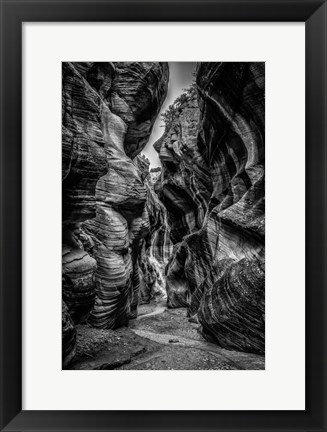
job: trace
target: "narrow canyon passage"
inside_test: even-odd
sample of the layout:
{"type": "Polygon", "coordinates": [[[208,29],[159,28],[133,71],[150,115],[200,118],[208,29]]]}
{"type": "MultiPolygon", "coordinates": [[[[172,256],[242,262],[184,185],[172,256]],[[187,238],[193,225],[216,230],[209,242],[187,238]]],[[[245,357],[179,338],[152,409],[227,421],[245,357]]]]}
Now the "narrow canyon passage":
{"type": "Polygon", "coordinates": [[[62,369],[132,369],[203,370],[264,369],[265,339],[265,119],[265,63],[192,63],[191,82],[173,102],[167,106],[174,80],[169,75],[178,69],[178,62],[172,66],[165,62],[64,62],[63,69],[62,194],[63,198],[62,259],[62,369]],[[153,167],[144,150],[149,143],[152,151],[157,153],[160,165],[153,167]],[[151,134],[159,117],[162,122],[162,130],[155,141],[151,134]]]}
{"type": "Polygon", "coordinates": [[[98,330],[91,327],[77,326],[77,354],[71,368],[79,370],[177,370],[257,370],[264,369],[264,356],[222,349],[215,344],[207,342],[198,331],[198,324],[190,322],[187,317],[187,308],[177,309],[167,309],[166,302],[162,301],[155,304],[154,303],[141,306],[139,310],[139,317],[130,321],[129,327],[125,327],[115,331],[111,330],[98,330]]]}

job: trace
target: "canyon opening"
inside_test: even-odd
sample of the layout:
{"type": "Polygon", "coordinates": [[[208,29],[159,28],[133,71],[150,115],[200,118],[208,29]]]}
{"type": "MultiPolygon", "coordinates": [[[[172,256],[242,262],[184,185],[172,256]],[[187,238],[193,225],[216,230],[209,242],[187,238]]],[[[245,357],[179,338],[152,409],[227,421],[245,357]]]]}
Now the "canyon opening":
{"type": "Polygon", "coordinates": [[[173,62],[63,62],[62,67],[62,368],[73,370],[257,370],[265,369],[265,64],[261,62],[211,62],[201,63],[173,62]]]}

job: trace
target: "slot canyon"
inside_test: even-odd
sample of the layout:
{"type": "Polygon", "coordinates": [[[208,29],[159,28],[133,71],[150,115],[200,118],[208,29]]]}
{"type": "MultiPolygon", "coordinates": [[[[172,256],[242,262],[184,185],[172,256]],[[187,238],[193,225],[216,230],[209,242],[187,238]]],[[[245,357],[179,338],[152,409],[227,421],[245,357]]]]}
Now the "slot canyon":
{"type": "Polygon", "coordinates": [[[170,64],[163,62],[132,63],[88,62],[63,62],[62,67],[62,368],[75,370],[106,369],[224,370],[265,368],[265,69],[264,63],[216,62],[196,63],[192,84],[161,114],[171,76],[170,64]],[[160,166],[151,168],[149,159],[143,154],[159,115],[165,120],[161,136],[152,144],[160,160],[160,166]]]}

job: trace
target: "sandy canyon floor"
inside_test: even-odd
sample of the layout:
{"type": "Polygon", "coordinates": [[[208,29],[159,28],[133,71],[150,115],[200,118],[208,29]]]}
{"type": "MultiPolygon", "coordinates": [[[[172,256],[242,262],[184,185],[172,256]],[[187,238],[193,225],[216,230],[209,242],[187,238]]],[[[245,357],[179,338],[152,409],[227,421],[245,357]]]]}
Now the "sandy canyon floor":
{"type": "Polygon", "coordinates": [[[130,321],[129,326],[114,330],[99,330],[87,325],[77,325],[77,352],[74,362],[70,365],[70,369],[89,370],[178,370],[258,370],[265,369],[264,356],[233,351],[220,348],[216,345],[206,341],[198,331],[199,324],[189,321],[186,309],[167,309],[164,302],[139,306],[139,318],[130,321]]]}

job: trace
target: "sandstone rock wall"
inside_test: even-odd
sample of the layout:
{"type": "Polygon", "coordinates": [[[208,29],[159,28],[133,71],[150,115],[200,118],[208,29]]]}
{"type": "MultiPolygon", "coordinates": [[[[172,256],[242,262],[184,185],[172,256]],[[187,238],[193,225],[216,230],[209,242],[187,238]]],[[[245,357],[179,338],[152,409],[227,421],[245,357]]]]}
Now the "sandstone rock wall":
{"type": "Polygon", "coordinates": [[[166,280],[165,273],[166,267],[172,252],[172,247],[170,227],[168,221],[168,214],[166,208],[159,199],[154,189],[153,177],[148,176],[146,181],[147,193],[147,209],[149,217],[149,223],[150,229],[144,240],[143,248],[139,256],[139,262],[143,281],[144,281],[141,293],[142,301],[147,302],[151,300],[162,300],[167,298],[165,284],[166,280]]]}
{"type": "MultiPolygon", "coordinates": [[[[166,63],[81,63],[63,63],[62,85],[63,95],[62,122],[63,174],[63,299],[66,304],[63,320],[67,321],[68,312],[75,323],[82,322],[87,318],[97,327],[113,328],[125,324],[130,317],[135,316],[139,292],[139,278],[137,262],[137,251],[141,240],[150,230],[146,204],[147,191],[141,171],[134,159],[146,144],[162,103],[166,95],[169,71],[166,63]]],[[[65,349],[67,358],[73,350],[71,341],[65,349]]]]}
{"type": "Polygon", "coordinates": [[[159,154],[162,165],[162,175],[160,184],[156,185],[156,192],[168,211],[168,219],[171,230],[171,238],[173,243],[178,243],[187,235],[200,229],[207,211],[209,201],[212,190],[212,184],[208,165],[198,144],[198,137],[200,114],[197,99],[197,94],[193,91],[186,100],[182,102],[176,110],[176,114],[166,129],[164,134],[154,145],[159,154]]]}
{"type": "Polygon", "coordinates": [[[168,303],[170,307],[188,306],[191,319],[200,322],[203,334],[206,338],[224,347],[243,351],[264,352],[265,311],[264,246],[264,139],[265,130],[264,101],[264,63],[203,63],[198,65],[196,77],[196,97],[185,102],[175,119],[156,146],[163,164],[163,181],[160,195],[167,208],[172,229],[172,238],[175,244],[173,255],[168,267],[167,278],[168,303]],[[200,113],[194,108],[197,103],[200,109],[200,113]]]}
{"type": "Polygon", "coordinates": [[[149,162],[139,155],[147,142],[154,123],[167,92],[169,69],[167,63],[63,63],[62,135],[63,301],[62,319],[63,337],[63,365],[67,366],[74,356],[76,336],[75,324],[87,321],[97,328],[117,328],[137,316],[137,304],[166,296],[170,307],[187,306],[190,320],[200,322],[203,335],[209,340],[227,348],[260,353],[264,353],[265,310],[264,281],[264,132],[264,63],[202,63],[197,66],[196,85],[178,103],[162,137],[155,145],[162,162],[162,171],[149,172],[149,162]]]}
{"type": "Polygon", "coordinates": [[[67,308],[67,305],[62,300],[62,366],[63,368],[67,367],[74,357],[76,353],[76,330],[74,324],[70,315],[67,308]]]}

